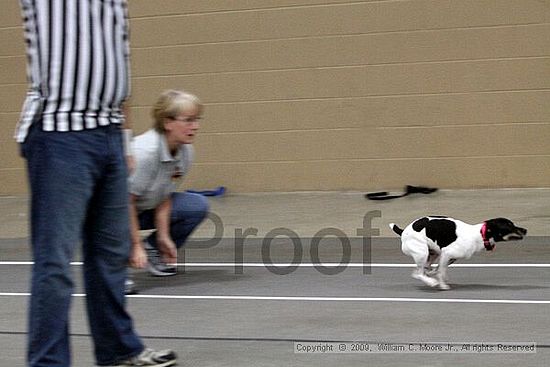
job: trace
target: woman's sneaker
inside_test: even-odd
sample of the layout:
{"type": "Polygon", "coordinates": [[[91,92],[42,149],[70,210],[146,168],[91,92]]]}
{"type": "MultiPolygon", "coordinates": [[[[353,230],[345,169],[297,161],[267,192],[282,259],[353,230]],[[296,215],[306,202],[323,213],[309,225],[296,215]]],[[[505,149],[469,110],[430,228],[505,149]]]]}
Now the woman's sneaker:
{"type": "Polygon", "coordinates": [[[177,361],[177,357],[176,353],[170,350],[166,350],[156,351],[152,349],[147,348],[137,356],[124,361],[116,366],[131,366],[154,367],[166,367],[175,365],[177,361]]]}
{"type": "Polygon", "coordinates": [[[125,295],[134,295],[138,293],[138,292],[135,286],[135,282],[131,279],[127,278],[125,281],[125,295]]]}
{"type": "Polygon", "coordinates": [[[148,241],[144,241],[144,247],[146,251],[148,260],[148,270],[152,275],[161,277],[168,276],[172,276],[177,274],[176,266],[166,264],[162,259],[160,254],[157,249],[150,245],[148,241]]]}

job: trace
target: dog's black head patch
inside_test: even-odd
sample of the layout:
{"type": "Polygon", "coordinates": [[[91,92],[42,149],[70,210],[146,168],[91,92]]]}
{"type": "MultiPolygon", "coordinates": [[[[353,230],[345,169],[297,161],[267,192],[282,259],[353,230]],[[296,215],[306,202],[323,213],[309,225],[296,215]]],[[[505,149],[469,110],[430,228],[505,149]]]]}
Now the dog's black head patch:
{"type": "Polygon", "coordinates": [[[527,229],[520,227],[516,226],[512,221],[506,218],[495,218],[486,221],[486,235],[487,239],[492,238],[495,242],[499,242],[515,240],[521,240],[527,234],[527,229]]]}
{"type": "Polygon", "coordinates": [[[412,227],[417,233],[425,229],[426,231],[426,236],[439,246],[441,248],[445,247],[456,241],[457,237],[456,230],[456,223],[444,217],[435,216],[426,217],[416,220],[412,225],[412,227]]]}

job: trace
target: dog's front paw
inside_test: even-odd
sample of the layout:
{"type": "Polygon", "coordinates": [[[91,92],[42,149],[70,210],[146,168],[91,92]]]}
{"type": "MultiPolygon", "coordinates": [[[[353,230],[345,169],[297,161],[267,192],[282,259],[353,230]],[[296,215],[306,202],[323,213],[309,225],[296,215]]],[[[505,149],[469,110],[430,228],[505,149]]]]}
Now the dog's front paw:
{"type": "Polygon", "coordinates": [[[442,290],[449,290],[452,288],[449,285],[443,282],[440,282],[439,285],[439,289],[442,290]]]}
{"type": "Polygon", "coordinates": [[[434,287],[436,287],[439,283],[436,279],[430,278],[429,277],[427,278],[425,283],[429,286],[433,288],[434,287]]]}
{"type": "Polygon", "coordinates": [[[434,287],[435,287],[439,284],[438,280],[435,279],[424,275],[413,274],[413,278],[418,279],[425,283],[427,285],[433,288],[434,287]]]}

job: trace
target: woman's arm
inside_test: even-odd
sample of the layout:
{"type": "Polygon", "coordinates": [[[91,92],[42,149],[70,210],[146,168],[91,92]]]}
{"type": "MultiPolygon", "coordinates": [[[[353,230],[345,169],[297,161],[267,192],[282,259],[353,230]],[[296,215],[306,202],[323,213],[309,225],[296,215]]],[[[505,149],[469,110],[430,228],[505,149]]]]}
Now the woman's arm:
{"type": "Polygon", "coordinates": [[[139,230],[140,230],[138,218],[138,214],[135,203],[136,196],[134,194],[130,194],[129,205],[131,246],[130,256],[129,263],[131,267],[136,268],[144,268],[147,264],[147,256],[140,237],[139,230]]]}
{"type": "Polygon", "coordinates": [[[155,223],[158,249],[163,256],[164,261],[168,264],[172,264],[177,262],[177,248],[170,235],[170,220],[172,204],[171,197],[167,197],[155,210],[155,223]]]}

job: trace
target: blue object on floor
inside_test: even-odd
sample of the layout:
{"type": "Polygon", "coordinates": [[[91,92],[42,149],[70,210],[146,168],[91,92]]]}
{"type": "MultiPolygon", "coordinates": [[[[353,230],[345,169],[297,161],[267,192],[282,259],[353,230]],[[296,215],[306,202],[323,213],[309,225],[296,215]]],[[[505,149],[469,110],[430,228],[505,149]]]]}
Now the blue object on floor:
{"type": "Polygon", "coordinates": [[[226,190],[225,186],[220,186],[213,190],[185,190],[190,193],[199,194],[205,196],[221,196],[225,194],[226,190]]]}

